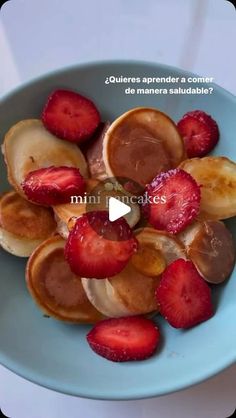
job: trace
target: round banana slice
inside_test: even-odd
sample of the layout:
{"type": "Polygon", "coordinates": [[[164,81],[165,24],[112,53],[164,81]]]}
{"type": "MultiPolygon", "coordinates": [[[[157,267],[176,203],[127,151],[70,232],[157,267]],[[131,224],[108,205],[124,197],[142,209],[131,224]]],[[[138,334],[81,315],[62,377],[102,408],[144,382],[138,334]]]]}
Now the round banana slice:
{"type": "MultiPolygon", "coordinates": [[[[82,284],[89,299],[96,308],[105,315],[109,317],[116,317],[143,314],[147,314],[154,311],[158,311],[158,305],[155,296],[155,291],[160,280],[160,275],[153,276],[147,276],[145,268],[143,273],[131,260],[122,272],[112,278],[102,279],[92,279],[82,278],[82,284]]],[[[161,253],[164,258],[167,265],[176,259],[181,258],[186,258],[184,247],[181,242],[170,234],[150,228],[146,228],[143,230],[136,230],[136,236],[141,246],[145,245],[161,253]]],[[[142,264],[146,264],[146,259],[144,259],[142,264]]]]}
{"type": "Polygon", "coordinates": [[[46,130],[41,121],[36,119],[21,120],[9,130],[5,136],[4,143],[2,149],[7,166],[8,174],[8,179],[11,185],[15,188],[17,192],[24,196],[21,184],[28,173],[37,169],[52,166],[62,166],[75,167],[79,168],[82,175],[87,177],[87,164],[83,155],[77,145],[59,139],[46,130]]]}
{"type": "Polygon", "coordinates": [[[43,312],[62,321],[78,323],[93,323],[104,318],[91,304],[87,298],[81,283],[81,278],[72,273],[69,266],[64,257],[64,249],[65,241],[59,235],[55,235],[42,243],[32,254],[28,261],[26,269],[26,281],[28,289],[32,297],[43,312]]]}
{"type": "Polygon", "coordinates": [[[56,224],[52,209],[42,207],[38,205],[34,205],[23,198],[18,193],[12,191],[4,194],[0,201],[0,244],[4,249],[14,255],[22,257],[29,257],[33,250],[43,241],[54,233],[56,229],[56,224]]]}
{"type": "Polygon", "coordinates": [[[222,221],[206,221],[204,222],[196,222],[187,228],[183,233],[179,234],[179,237],[185,245],[188,256],[193,262],[199,272],[205,280],[211,283],[217,284],[221,283],[229,277],[235,265],[236,248],[231,234],[222,221]]]}
{"type": "MultiPolygon", "coordinates": [[[[109,198],[113,197],[130,206],[131,210],[128,214],[124,216],[124,217],[132,229],[137,224],[140,218],[139,204],[130,202],[130,196],[122,191],[107,188],[107,183],[92,179],[88,179],[86,182],[86,194],[84,198],[78,197],[77,203],[73,203],[57,205],[53,207],[58,227],[57,228],[58,233],[64,238],[68,239],[69,230],[73,227],[76,220],[79,217],[83,214],[91,211],[100,210],[109,210],[109,198]]],[[[112,186],[112,182],[108,184],[112,186]]]]}
{"type": "Polygon", "coordinates": [[[124,177],[129,179],[144,187],[148,183],[161,171],[166,171],[177,166],[185,157],[185,151],[183,141],[174,122],[165,114],[157,109],[140,107],[141,108],[135,108],[125,113],[113,122],[105,134],[103,144],[103,159],[108,177],[124,177]]]}
{"type": "Polygon", "coordinates": [[[236,163],[225,157],[218,157],[210,156],[212,157],[196,158],[186,160],[180,164],[180,168],[190,173],[201,187],[201,198],[200,213],[198,217],[199,220],[209,220],[207,219],[215,220],[226,219],[236,215],[236,163]]]}

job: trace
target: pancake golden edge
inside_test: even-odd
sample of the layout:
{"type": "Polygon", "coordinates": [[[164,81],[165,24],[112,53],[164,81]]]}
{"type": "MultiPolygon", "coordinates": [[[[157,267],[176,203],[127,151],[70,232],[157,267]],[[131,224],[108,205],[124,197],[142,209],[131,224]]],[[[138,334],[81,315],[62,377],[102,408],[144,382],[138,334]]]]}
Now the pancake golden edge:
{"type": "MultiPolygon", "coordinates": [[[[163,143],[166,156],[169,162],[165,170],[166,171],[179,165],[186,157],[185,149],[183,140],[173,120],[166,114],[155,108],[137,107],[139,108],[134,108],[126,112],[116,119],[110,126],[105,133],[103,140],[103,160],[106,170],[106,177],[103,173],[99,174],[98,178],[111,177],[116,177],[117,175],[113,170],[110,163],[110,148],[111,138],[115,130],[131,117],[136,116],[136,124],[140,119],[140,123],[144,126],[150,127],[151,122],[154,128],[156,137],[161,143],[163,143]]],[[[155,174],[148,179],[146,183],[151,181],[153,177],[163,170],[163,168],[159,170],[155,169],[155,174]]]]}
{"type": "Polygon", "coordinates": [[[186,159],[178,167],[188,172],[194,178],[201,188],[201,194],[200,213],[197,218],[200,220],[221,220],[236,216],[236,163],[235,163],[226,157],[210,156],[209,157],[186,159]]]}
{"type": "Polygon", "coordinates": [[[236,250],[232,235],[223,222],[219,221],[208,220],[201,222],[196,221],[181,233],[178,236],[185,246],[187,254],[194,264],[200,274],[208,283],[219,284],[229,278],[235,265],[236,250]]]}
{"type": "Polygon", "coordinates": [[[71,272],[70,268],[64,257],[64,249],[65,241],[59,235],[55,235],[42,243],[33,253],[29,259],[26,268],[26,281],[27,287],[32,297],[41,310],[48,315],[62,321],[74,323],[94,323],[104,318],[88,300],[83,288],[80,277],[71,272]]]}
{"type": "MultiPolygon", "coordinates": [[[[142,274],[136,270],[132,263],[132,258],[122,272],[111,278],[103,279],[92,279],[82,278],[82,283],[89,300],[100,312],[109,317],[113,317],[128,316],[142,314],[148,314],[154,311],[158,311],[158,305],[155,296],[155,291],[160,280],[160,276],[156,277],[149,277],[142,274]]],[[[166,261],[167,265],[176,259],[181,258],[187,259],[185,249],[180,240],[172,235],[162,231],[158,231],[148,227],[143,229],[139,229],[135,231],[136,237],[140,243],[150,245],[160,251],[163,255],[166,261]]]]}
{"type": "Polygon", "coordinates": [[[55,232],[56,228],[56,223],[51,209],[34,205],[23,198],[13,190],[3,195],[0,200],[0,244],[4,250],[18,257],[29,257],[30,255],[38,245],[55,232]]]}
{"type": "Polygon", "coordinates": [[[65,166],[79,168],[82,175],[86,178],[88,174],[86,161],[82,153],[77,145],[58,138],[47,131],[42,122],[37,119],[23,120],[17,123],[9,129],[5,136],[2,148],[2,152],[7,166],[8,180],[18,193],[25,197],[21,184],[28,173],[37,169],[52,166],[65,166]]]}

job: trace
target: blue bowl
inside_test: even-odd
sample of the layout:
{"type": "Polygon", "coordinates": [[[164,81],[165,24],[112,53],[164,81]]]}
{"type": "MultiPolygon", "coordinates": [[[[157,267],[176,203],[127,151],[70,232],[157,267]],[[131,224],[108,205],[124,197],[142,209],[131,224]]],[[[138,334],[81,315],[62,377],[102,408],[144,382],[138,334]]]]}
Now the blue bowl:
{"type": "MultiPolygon", "coordinates": [[[[236,275],[235,270],[227,283],[214,289],[214,300],[217,311],[212,319],[188,331],[183,331],[172,328],[161,318],[156,318],[164,337],[158,353],[151,358],[142,362],[114,363],[97,356],[87,345],[85,336],[90,327],[86,326],[67,325],[44,317],[34,303],[27,291],[24,278],[25,261],[0,250],[1,277],[0,282],[0,361],[6,367],[29,380],[54,390],[73,395],[99,399],[136,399],[165,394],[182,389],[199,382],[219,372],[234,362],[236,358],[236,301],[236,275]]],[[[130,108],[140,106],[156,107],[167,113],[176,121],[186,112],[192,109],[202,109],[212,115],[218,122],[221,134],[221,139],[213,153],[217,155],[224,155],[236,161],[235,137],[236,133],[236,101],[233,95],[216,85],[205,85],[214,89],[211,95],[125,95],[126,84],[104,84],[108,75],[142,77],[148,76],[163,77],[169,76],[190,78],[192,74],[178,69],[153,63],[120,61],[88,64],[59,71],[36,80],[20,88],[3,98],[0,115],[0,130],[2,138],[11,125],[24,118],[39,117],[43,105],[49,93],[55,88],[63,87],[77,90],[93,99],[97,104],[104,119],[112,120],[130,108]]],[[[5,166],[1,159],[1,191],[8,189],[5,166]]],[[[232,231],[236,235],[235,221],[231,219],[228,223],[232,231]]],[[[168,87],[195,87],[191,82],[168,87]]]]}

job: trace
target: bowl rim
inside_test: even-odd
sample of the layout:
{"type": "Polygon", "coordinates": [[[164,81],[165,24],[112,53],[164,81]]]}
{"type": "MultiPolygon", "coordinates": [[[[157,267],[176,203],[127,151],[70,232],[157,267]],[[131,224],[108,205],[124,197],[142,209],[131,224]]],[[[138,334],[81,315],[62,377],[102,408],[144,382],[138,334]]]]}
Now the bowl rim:
{"type": "MultiPolygon", "coordinates": [[[[143,387],[139,390],[135,389],[135,392],[129,391],[129,394],[123,393],[121,395],[113,390],[106,394],[98,389],[81,390],[81,388],[76,389],[68,384],[58,383],[55,379],[50,380],[26,367],[22,366],[17,362],[7,357],[0,349],[0,364],[17,375],[29,381],[38,385],[57,392],[68,395],[77,396],[83,398],[98,400],[134,400],[150,398],[171,394],[191,387],[213,377],[236,362],[236,353],[232,353],[227,359],[223,358],[221,363],[216,367],[212,367],[205,372],[196,373],[195,378],[192,378],[189,384],[182,377],[182,382],[167,385],[161,389],[155,388],[152,389],[143,387]]],[[[97,67],[101,68],[108,65],[117,65],[121,66],[130,65],[146,65],[151,67],[155,67],[172,72],[182,73],[188,76],[201,76],[197,74],[178,67],[152,61],[123,59],[103,60],[85,62],[59,68],[42,74],[18,85],[9,91],[0,96],[1,100],[1,106],[4,106],[4,102],[25,89],[31,87],[35,84],[42,82],[43,80],[52,78],[56,76],[63,75],[64,73],[87,68],[90,69],[97,67]]],[[[212,85],[215,90],[226,96],[227,98],[236,103],[236,96],[224,88],[213,82],[214,83],[205,83],[206,86],[212,85]]]]}
{"type": "MultiPolygon", "coordinates": [[[[3,102],[19,92],[24,89],[30,87],[35,84],[47,78],[50,78],[54,76],[58,76],[68,71],[68,72],[78,69],[76,68],[83,69],[95,67],[102,67],[108,65],[143,65],[154,66],[171,71],[178,72],[182,72],[189,76],[201,77],[201,75],[191,71],[183,69],[179,67],[153,61],[145,60],[113,59],[115,60],[97,60],[74,64],[70,66],[61,67],[54,70],[48,71],[19,84],[11,89],[0,96],[3,102]]],[[[214,82],[210,83],[205,83],[206,86],[211,85],[216,89],[221,91],[232,99],[236,101],[236,95],[214,82]]],[[[206,77],[203,74],[202,77],[206,77]]],[[[2,106],[5,103],[1,103],[2,106]]]]}

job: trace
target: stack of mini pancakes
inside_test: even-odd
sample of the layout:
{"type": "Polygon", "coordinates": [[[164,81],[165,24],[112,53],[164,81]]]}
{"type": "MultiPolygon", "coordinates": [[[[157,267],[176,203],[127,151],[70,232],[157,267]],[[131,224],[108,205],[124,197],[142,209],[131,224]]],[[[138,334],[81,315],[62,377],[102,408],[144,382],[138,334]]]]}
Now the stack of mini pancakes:
{"type": "MultiPolygon", "coordinates": [[[[6,135],[2,149],[7,168],[9,182],[13,189],[3,194],[0,201],[0,243],[3,249],[16,256],[29,257],[26,269],[26,281],[30,294],[41,309],[48,315],[64,321],[78,323],[93,323],[104,317],[115,317],[158,312],[158,306],[155,296],[155,290],[165,267],[178,258],[191,259],[202,276],[210,283],[221,283],[230,276],[235,262],[235,249],[232,237],[222,220],[236,215],[236,165],[231,161],[223,157],[209,157],[186,160],[183,142],[173,121],[166,115],[156,109],[138,108],[125,113],[110,125],[106,124],[104,129],[83,154],[77,145],[58,138],[47,131],[40,120],[35,119],[20,121],[10,129],[6,135]],[[84,203],[62,204],[52,207],[39,206],[28,201],[22,189],[22,182],[28,173],[37,169],[52,166],[65,166],[79,168],[86,181],[89,194],[106,179],[123,177],[130,178],[142,186],[151,181],[154,176],[179,165],[193,176],[203,188],[200,218],[178,236],[154,229],[143,222],[138,204],[133,204],[131,213],[126,216],[126,220],[134,230],[140,247],[139,254],[134,256],[122,272],[112,278],[96,279],[81,278],[72,273],[64,257],[64,248],[66,240],[75,220],[89,209],[84,203]]],[[[104,197],[126,195],[127,191],[123,189],[115,190],[104,189],[102,184],[101,189],[104,197]]],[[[104,199],[97,209],[104,209],[104,199]]]]}

